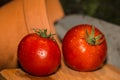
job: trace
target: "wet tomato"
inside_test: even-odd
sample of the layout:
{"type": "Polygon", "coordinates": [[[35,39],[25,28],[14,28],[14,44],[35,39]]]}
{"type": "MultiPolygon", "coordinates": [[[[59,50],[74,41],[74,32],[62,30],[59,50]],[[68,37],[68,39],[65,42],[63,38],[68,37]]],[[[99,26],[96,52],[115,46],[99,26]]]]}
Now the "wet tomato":
{"type": "Polygon", "coordinates": [[[61,53],[59,47],[53,38],[50,37],[53,35],[47,35],[47,31],[46,30],[42,31],[41,30],[36,33],[32,33],[25,36],[20,42],[18,46],[18,59],[22,68],[24,68],[22,69],[32,75],[39,76],[44,76],[54,73],[58,68],[60,64],[61,60],[61,53]]]}
{"type": "Polygon", "coordinates": [[[101,67],[103,64],[106,58],[107,52],[107,45],[105,37],[103,33],[98,29],[96,27],[89,24],[80,24],[82,25],[75,26],[68,31],[64,37],[62,44],[62,47],[64,59],[66,64],[70,67],[75,70],[82,71],[92,71],[97,69],[101,67]]]}

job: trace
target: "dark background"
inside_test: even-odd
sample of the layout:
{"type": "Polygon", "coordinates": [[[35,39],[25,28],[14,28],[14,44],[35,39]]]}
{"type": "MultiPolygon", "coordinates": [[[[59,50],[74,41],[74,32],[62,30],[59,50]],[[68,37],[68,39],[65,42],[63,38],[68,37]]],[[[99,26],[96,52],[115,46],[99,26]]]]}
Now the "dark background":
{"type": "Polygon", "coordinates": [[[120,25],[120,0],[60,0],[61,3],[63,8],[66,15],[73,14],[81,14],[90,16],[104,20],[110,22],[114,24],[120,25]]]}

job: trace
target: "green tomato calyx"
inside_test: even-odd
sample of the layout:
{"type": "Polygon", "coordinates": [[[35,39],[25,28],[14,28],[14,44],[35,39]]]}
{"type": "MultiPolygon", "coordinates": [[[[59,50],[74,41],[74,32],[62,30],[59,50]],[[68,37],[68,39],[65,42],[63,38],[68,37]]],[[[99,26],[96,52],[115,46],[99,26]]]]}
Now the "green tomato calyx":
{"type": "Polygon", "coordinates": [[[40,29],[33,29],[35,32],[36,33],[40,36],[44,38],[48,38],[54,40],[55,40],[53,36],[56,34],[50,34],[52,33],[48,34],[47,33],[47,29],[42,30],[40,29]]]}
{"type": "Polygon", "coordinates": [[[100,38],[102,38],[102,34],[101,34],[97,36],[95,36],[95,27],[92,26],[92,29],[91,34],[87,32],[89,31],[87,29],[86,32],[86,37],[85,38],[86,42],[90,44],[91,45],[99,45],[100,44],[105,40],[100,38]]]}

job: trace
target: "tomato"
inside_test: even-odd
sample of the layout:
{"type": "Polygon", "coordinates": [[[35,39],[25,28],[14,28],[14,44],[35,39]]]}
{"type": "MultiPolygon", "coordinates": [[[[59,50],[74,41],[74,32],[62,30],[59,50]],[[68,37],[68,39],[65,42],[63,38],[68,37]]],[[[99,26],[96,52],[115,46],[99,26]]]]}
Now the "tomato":
{"type": "Polygon", "coordinates": [[[18,59],[22,68],[24,68],[22,69],[32,75],[37,76],[44,76],[49,75],[55,72],[58,68],[61,62],[61,53],[59,48],[57,44],[53,38],[51,40],[51,34],[49,35],[46,34],[46,30],[45,30],[42,32],[39,31],[37,35],[37,33],[32,33],[25,36],[20,42],[18,46],[18,59]]]}
{"type": "Polygon", "coordinates": [[[105,37],[103,33],[98,29],[96,27],[89,24],[80,24],[82,25],[75,26],[68,31],[64,37],[64,38],[62,42],[62,49],[65,62],[69,67],[75,70],[82,71],[92,71],[97,69],[101,67],[103,64],[106,58],[107,52],[107,45],[105,37]]]}

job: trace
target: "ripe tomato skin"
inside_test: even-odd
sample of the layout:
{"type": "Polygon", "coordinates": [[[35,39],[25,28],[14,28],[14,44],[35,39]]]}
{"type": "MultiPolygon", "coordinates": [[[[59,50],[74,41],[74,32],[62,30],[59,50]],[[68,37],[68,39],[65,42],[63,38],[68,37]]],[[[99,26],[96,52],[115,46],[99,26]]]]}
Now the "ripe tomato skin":
{"type": "Polygon", "coordinates": [[[96,28],[95,29],[95,33],[94,35],[96,36],[100,34],[102,34],[102,38],[100,39],[104,39],[102,43],[98,45],[90,45],[90,44],[86,42],[85,36],[86,34],[86,29],[90,34],[92,30],[92,25],[86,24],[82,24],[77,26],[76,26],[72,28],[68,31],[64,37],[62,44],[62,47],[64,59],[66,64],[70,67],[75,70],[82,71],[92,71],[97,69],[101,67],[104,62],[106,58],[107,52],[107,44],[105,38],[105,37],[101,31],[96,28]]]}
{"type": "Polygon", "coordinates": [[[21,41],[18,47],[18,59],[22,68],[27,72],[32,75],[39,76],[45,76],[51,74],[55,72],[59,66],[61,61],[61,53],[59,48],[57,44],[57,43],[50,39],[40,37],[40,36],[35,33],[31,34],[30,34],[24,37],[21,41]]]}

